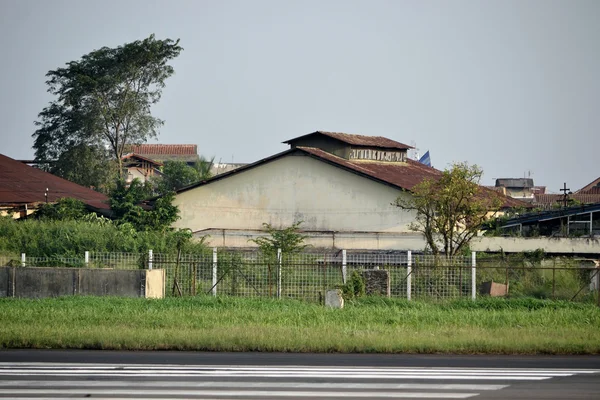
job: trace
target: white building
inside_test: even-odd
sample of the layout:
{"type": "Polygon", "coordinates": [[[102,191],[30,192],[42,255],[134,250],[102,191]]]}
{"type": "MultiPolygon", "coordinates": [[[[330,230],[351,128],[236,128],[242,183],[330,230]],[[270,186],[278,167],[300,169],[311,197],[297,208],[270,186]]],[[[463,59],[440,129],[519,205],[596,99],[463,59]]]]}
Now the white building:
{"type": "Polygon", "coordinates": [[[407,151],[412,147],[386,138],[317,131],[285,142],[292,147],[288,150],[178,191],[174,202],[181,211],[180,218],[173,227],[191,229],[196,237],[208,236],[206,241],[213,247],[253,247],[249,239],[263,235],[263,222],[283,228],[303,220],[301,228],[309,237],[307,242],[317,248],[369,249],[376,250],[392,249],[396,250],[423,249],[425,245],[421,235],[408,229],[414,219],[414,213],[401,210],[392,203],[400,196],[410,196],[410,189],[425,178],[437,178],[441,172],[408,158],[407,151]]]}

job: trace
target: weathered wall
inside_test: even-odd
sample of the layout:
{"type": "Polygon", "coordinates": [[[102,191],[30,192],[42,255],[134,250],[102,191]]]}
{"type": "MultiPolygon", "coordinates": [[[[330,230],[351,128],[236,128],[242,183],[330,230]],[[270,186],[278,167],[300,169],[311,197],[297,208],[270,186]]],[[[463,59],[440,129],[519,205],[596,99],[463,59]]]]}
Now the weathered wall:
{"type": "Polygon", "coordinates": [[[0,297],[42,298],[75,295],[111,296],[128,297],[152,297],[157,298],[164,297],[164,270],[122,270],[100,269],[52,268],[22,267],[0,267],[0,297]]]}
{"type": "Polygon", "coordinates": [[[141,270],[121,270],[99,269],[89,269],[85,270],[81,270],[80,279],[79,294],[94,296],[109,296],[132,297],[145,297],[144,288],[146,276],[145,271],[141,270]]]}
{"type": "Polygon", "coordinates": [[[544,238],[496,237],[477,237],[472,240],[470,246],[473,251],[486,252],[499,252],[501,251],[513,253],[532,251],[539,249],[543,249],[546,253],[567,254],[600,254],[600,238],[544,238]]]}
{"type": "Polygon", "coordinates": [[[301,228],[308,231],[327,232],[367,232],[372,233],[397,232],[410,232],[408,226],[414,219],[415,213],[403,211],[392,205],[398,196],[410,196],[392,187],[365,178],[306,156],[290,155],[271,162],[178,194],[174,202],[181,211],[181,218],[173,225],[178,228],[189,228],[195,232],[211,229],[242,230],[261,230],[263,223],[269,223],[277,227],[286,227],[297,221],[304,221],[301,228]]]}
{"type": "MultiPolygon", "coordinates": [[[[426,243],[422,235],[416,232],[402,233],[355,232],[303,232],[307,237],[305,243],[316,249],[349,249],[372,250],[421,250],[425,248],[426,243]]],[[[196,238],[205,238],[205,242],[208,246],[234,248],[257,247],[251,240],[265,235],[265,231],[253,230],[217,229],[210,229],[194,233],[196,238]]]]}

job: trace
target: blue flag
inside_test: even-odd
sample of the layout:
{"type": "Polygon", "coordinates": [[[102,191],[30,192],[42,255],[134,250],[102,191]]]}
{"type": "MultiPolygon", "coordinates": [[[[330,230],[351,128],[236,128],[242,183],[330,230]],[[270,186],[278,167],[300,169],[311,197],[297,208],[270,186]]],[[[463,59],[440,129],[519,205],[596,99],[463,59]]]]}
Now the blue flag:
{"type": "Polygon", "coordinates": [[[431,163],[429,151],[428,151],[420,158],[419,162],[428,166],[431,167],[431,163]]]}

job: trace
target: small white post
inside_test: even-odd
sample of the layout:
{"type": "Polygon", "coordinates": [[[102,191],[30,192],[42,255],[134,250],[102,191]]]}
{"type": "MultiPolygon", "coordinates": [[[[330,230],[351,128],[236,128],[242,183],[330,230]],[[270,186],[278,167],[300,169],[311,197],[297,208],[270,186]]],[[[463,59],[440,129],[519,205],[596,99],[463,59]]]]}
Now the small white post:
{"type": "Polygon", "coordinates": [[[406,286],[407,294],[407,300],[410,301],[411,299],[411,295],[412,287],[411,289],[412,267],[412,252],[408,250],[407,255],[407,275],[406,282],[407,288],[406,286]]]}
{"type": "Polygon", "coordinates": [[[84,256],[84,261],[86,269],[88,266],[89,268],[89,251],[85,251],[84,256]]]}
{"type": "Polygon", "coordinates": [[[279,299],[281,298],[282,288],[282,254],[281,249],[278,249],[277,252],[278,269],[277,278],[277,298],[279,299]]]}
{"type": "Polygon", "coordinates": [[[215,296],[217,295],[217,268],[218,262],[217,249],[215,246],[213,249],[213,259],[212,280],[212,295],[215,296]]]}
{"type": "Polygon", "coordinates": [[[476,252],[472,252],[472,283],[471,281],[472,287],[472,292],[471,294],[472,300],[476,300],[476,252]]]}
{"type": "Polygon", "coordinates": [[[21,266],[24,267],[26,266],[26,253],[21,253],[21,266]]]}
{"type": "Polygon", "coordinates": [[[149,250],[148,257],[148,269],[151,270],[153,269],[153,250],[149,250]]]}
{"type": "Polygon", "coordinates": [[[342,250],[342,272],[343,284],[346,284],[347,282],[347,255],[346,250],[342,250]]]}

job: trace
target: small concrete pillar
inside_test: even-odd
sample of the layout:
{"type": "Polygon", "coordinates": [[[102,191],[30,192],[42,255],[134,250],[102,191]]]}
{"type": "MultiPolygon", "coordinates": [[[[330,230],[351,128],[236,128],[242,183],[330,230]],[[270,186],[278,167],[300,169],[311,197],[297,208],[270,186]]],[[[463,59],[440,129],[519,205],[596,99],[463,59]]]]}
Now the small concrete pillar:
{"type": "Polygon", "coordinates": [[[325,301],[325,306],[327,307],[334,308],[338,308],[340,309],[344,307],[344,300],[342,295],[342,291],[339,289],[335,289],[333,290],[329,290],[326,292],[325,301]]]}

